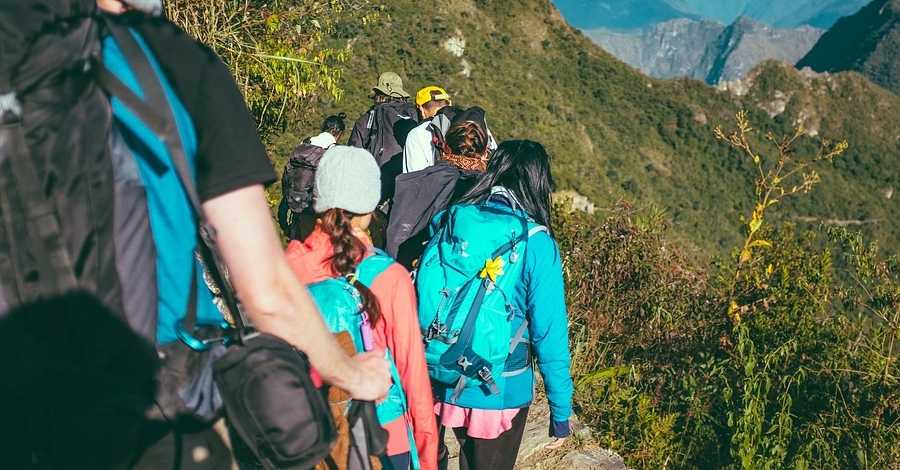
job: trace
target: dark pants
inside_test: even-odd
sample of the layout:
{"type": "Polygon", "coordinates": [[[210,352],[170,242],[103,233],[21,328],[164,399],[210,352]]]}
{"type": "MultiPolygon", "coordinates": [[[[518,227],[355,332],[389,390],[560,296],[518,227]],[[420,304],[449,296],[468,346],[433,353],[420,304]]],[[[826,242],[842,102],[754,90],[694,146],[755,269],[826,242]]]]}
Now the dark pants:
{"type": "Polygon", "coordinates": [[[411,463],[411,456],[409,452],[392,456],[382,456],[380,460],[382,464],[383,470],[409,470],[411,463]]]}
{"type": "MultiPolygon", "coordinates": [[[[474,438],[466,435],[467,428],[454,428],[453,432],[460,446],[459,465],[460,470],[513,470],[515,465],[518,452],[523,436],[529,409],[523,407],[513,420],[511,428],[494,439],[484,439],[474,438]]],[[[439,459],[443,460],[447,457],[441,441],[442,448],[439,452],[439,459]]],[[[446,462],[439,462],[439,468],[446,469],[446,462]]]]}

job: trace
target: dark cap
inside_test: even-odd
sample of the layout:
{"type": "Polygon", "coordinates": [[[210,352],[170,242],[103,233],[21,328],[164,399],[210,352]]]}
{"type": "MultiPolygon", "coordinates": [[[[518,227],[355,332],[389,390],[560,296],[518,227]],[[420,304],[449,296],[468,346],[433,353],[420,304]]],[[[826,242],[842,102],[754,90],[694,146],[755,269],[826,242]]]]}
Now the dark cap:
{"type": "Polygon", "coordinates": [[[487,134],[488,130],[486,122],[486,113],[484,109],[478,106],[474,106],[457,113],[452,117],[451,126],[459,123],[468,122],[472,122],[477,125],[487,134]]]}

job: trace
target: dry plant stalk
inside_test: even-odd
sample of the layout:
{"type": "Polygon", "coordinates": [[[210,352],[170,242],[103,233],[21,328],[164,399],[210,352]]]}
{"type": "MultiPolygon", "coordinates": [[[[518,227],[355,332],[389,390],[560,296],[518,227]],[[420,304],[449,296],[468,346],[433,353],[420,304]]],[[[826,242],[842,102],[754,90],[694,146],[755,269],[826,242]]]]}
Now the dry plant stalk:
{"type": "Polygon", "coordinates": [[[765,136],[765,140],[773,144],[778,154],[768,159],[756,151],[751,143],[750,137],[755,131],[750,124],[747,112],[742,110],[736,114],[736,128],[727,133],[717,126],[714,131],[715,137],[739,151],[751,161],[757,170],[755,185],[755,206],[749,220],[744,220],[747,229],[731,288],[728,314],[735,325],[741,322],[741,314],[747,307],[739,305],[735,296],[735,289],[746,266],[753,261],[753,250],[759,248],[768,248],[772,246],[771,242],[760,237],[760,230],[764,224],[767,210],[787,198],[803,193],[809,193],[812,188],[822,180],[815,169],[818,165],[832,162],[846,152],[850,145],[844,140],[835,143],[823,139],[815,156],[805,158],[794,153],[794,145],[807,134],[802,125],[796,127],[792,135],[778,136],[769,131],[765,136]]]}

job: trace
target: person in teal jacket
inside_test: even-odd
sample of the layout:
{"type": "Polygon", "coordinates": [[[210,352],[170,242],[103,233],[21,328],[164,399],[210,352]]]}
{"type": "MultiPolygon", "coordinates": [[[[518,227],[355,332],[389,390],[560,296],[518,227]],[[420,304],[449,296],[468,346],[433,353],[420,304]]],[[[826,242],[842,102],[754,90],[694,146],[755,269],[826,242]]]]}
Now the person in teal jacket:
{"type": "MultiPolygon", "coordinates": [[[[570,434],[573,387],[570,371],[570,353],[568,343],[568,322],[560,252],[553,235],[550,208],[553,183],[548,155],[543,146],[536,142],[521,140],[502,143],[490,158],[487,171],[461,199],[461,204],[481,204],[491,210],[505,212],[526,218],[530,227],[521,275],[513,292],[512,306],[525,315],[512,317],[511,331],[518,331],[523,322],[528,321],[520,342],[513,341],[506,367],[507,372],[517,370],[497,382],[500,393],[486,394],[477,389],[467,389],[461,393],[450,388],[435,386],[436,412],[441,426],[452,428],[461,445],[460,469],[513,469],[534,392],[534,363],[541,369],[551,412],[550,436],[562,440],[570,434]]],[[[443,223],[463,223],[463,220],[442,220],[443,223]]]]}

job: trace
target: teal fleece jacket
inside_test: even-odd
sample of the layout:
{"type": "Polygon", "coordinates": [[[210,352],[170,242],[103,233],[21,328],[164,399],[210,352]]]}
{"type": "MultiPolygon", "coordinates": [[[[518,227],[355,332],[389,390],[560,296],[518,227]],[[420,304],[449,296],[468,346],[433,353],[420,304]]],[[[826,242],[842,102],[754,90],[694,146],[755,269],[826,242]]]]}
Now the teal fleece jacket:
{"type": "MultiPolygon", "coordinates": [[[[570,354],[568,336],[569,331],[561,257],[557,242],[546,232],[538,232],[529,238],[526,248],[524,274],[515,291],[513,301],[517,311],[525,312],[530,324],[526,333],[527,342],[516,348],[510,357],[516,357],[528,354],[528,347],[542,374],[551,412],[552,423],[550,433],[555,437],[566,437],[569,433],[568,421],[572,414],[573,383],[570,372],[570,354]]],[[[527,372],[499,381],[503,397],[501,403],[481,393],[462,393],[456,405],[477,409],[520,408],[531,405],[534,391],[534,371],[530,367],[527,372]]],[[[508,205],[492,199],[487,205],[513,212],[508,205]]],[[[446,390],[439,394],[438,399],[446,402],[453,390],[446,390]]],[[[511,331],[517,331],[523,319],[514,317],[511,331]]],[[[439,215],[434,221],[441,220],[439,215]]],[[[519,215],[525,214],[517,210],[519,215]]]]}

